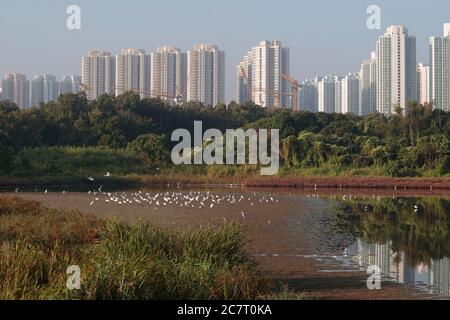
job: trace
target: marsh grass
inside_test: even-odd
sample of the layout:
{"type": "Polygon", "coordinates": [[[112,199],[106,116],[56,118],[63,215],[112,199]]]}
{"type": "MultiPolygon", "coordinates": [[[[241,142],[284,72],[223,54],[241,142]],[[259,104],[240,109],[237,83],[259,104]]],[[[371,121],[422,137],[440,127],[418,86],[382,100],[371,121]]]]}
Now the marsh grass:
{"type": "Polygon", "coordinates": [[[219,229],[210,227],[180,232],[141,223],[129,225],[114,221],[103,222],[92,216],[71,211],[51,210],[36,202],[15,198],[0,198],[0,299],[123,299],[254,299],[271,293],[272,284],[244,250],[245,239],[240,226],[230,225],[219,229]],[[82,289],[77,291],[66,290],[66,270],[69,265],[79,265],[81,269],[82,289]]]}
{"type": "Polygon", "coordinates": [[[80,297],[92,299],[253,299],[270,288],[270,283],[258,270],[255,264],[250,260],[242,249],[244,244],[239,227],[231,225],[219,230],[211,228],[181,232],[176,232],[141,223],[131,226],[109,221],[102,232],[99,243],[93,251],[93,257],[89,264],[88,278],[85,282],[80,297]]]}

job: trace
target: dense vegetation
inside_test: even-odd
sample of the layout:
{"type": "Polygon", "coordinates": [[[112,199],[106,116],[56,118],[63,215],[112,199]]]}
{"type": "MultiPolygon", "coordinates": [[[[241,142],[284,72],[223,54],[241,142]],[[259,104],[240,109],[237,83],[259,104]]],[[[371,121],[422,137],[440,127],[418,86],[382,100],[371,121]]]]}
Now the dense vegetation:
{"type": "Polygon", "coordinates": [[[258,168],[205,168],[175,168],[170,165],[171,133],[178,128],[193,130],[194,120],[203,120],[203,129],[214,128],[222,130],[236,128],[279,128],[282,140],[281,145],[282,175],[340,175],[441,176],[450,173],[449,155],[450,151],[450,113],[434,110],[431,105],[411,104],[405,114],[400,111],[389,116],[374,114],[364,117],[351,115],[299,112],[292,112],[288,110],[266,110],[251,103],[243,105],[232,104],[209,107],[194,103],[172,108],[160,100],[141,100],[137,94],[128,93],[117,97],[105,95],[94,101],[89,101],[82,95],[67,94],[59,97],[57,101],[48,103],[38,108],[19,110],[15,105],[8,102],[0,102],[0,170],[3,174],[18,175],[66,175],[83,174],[87,172],[103,174],[108,171],[118,175],[147,173],[152,174],[179,171],[191,174],[209,174],[211,170],[217,175],[247,175],[258,168]]]}
{"type": "MultiPolygon", "coordinates": [[[[243,249],[244,241],[240,228],[234,225],[229,225],[219,229],[207,228],[178,232],[141,223],[134,225],[99,220],[93,216],[71,211],[49,209],[36,202],[19,198],[0,198],[0,299],[187,299],[248,299],[263,298],[274,289],[271,282],[260,272],[257,265],[251,260],[243,249]],[[67,290],[67,268],[73,265],[79,266],[81,271],[81,290],[67,290]]],[[[283,298],[287,293],[291,299],[302,296],[282,291],[283,298]]]]}

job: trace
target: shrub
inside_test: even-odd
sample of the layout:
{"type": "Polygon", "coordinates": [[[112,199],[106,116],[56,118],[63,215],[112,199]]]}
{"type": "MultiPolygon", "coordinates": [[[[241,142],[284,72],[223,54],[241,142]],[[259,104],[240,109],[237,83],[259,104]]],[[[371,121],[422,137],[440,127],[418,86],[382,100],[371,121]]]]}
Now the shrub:
{"type": "Polygon", "coordinates": [[[148,134],[146,135],[142,135],[138,137],[133,141],[128,144],[127,148],[127,152],[132,156],[139,157],[143,159],[150,164],[155,165],[163,165],[169,162],[170,156],[167,139],[168,138],[164,135],[148,134]]]}

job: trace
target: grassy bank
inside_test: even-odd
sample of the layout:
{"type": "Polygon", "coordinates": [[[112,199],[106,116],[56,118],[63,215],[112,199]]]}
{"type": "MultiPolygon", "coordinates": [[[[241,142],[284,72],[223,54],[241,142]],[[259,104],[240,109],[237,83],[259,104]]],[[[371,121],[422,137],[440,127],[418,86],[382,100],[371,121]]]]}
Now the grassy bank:
{"type": "Polygon", "coordinates": [[[183,165],[177,166],[168,164],[170,160],[160,164],[150,161],[149,158],[122,148],[94,147],[40,147],[23,149],[15,156],[13,170],[9,171],[7,176],[0,176],[0,189],[11,190],[17,188],[65,188],[76,189],[97,188],[101,185],[116,189],[176,185],[196,185],[241,184],[256,187],[313,187],[317,185],[332,188],[346,187],[353,188],[394,188],[394,186],[412,188],[427,188],[432,187],[450,190],[450,178],[440,169],[405,169],[392,171],[391,164],[360,167],[352,165],[333,164],[325,162],[318,166],[283,164],[275,177],[261,177],[260,167],[252,165],[183,165]],[[393,173],[406,175],[404,176],[392,176],[393,173]],[[88,177],[95,177],[93,182],[88,177]]]}
{"type": "Polygon", "coordinates": [[[273,284],[244,250],[245,240],[241,228],[231,224],[220,229],[206,228],[178,232],[142,223],[131,225],[110,221],[105,221],[77,212],[48,209],[37,202],[15,198],[0,198],[0,299],[225,299],[262,299],[270,297],[302,298],[299,294],[276,291],[273,284]],[[81,268],[81,290],[70,291],[66,287],[66,269],[73,264],[81,268]]]}
{"type": "Polygon", "coordinates": [[[306,188],[361,188],[384,189],[431,189],[450,190],[450,177],[442,176],[435,170],[422,171],[410,170],[410,177],[392,177],[387,174],[385,168],[373,166],[365,168],[354,168],[325,164],[319,167],[305,168],[282,166],[278,175],[273,177],[262,177],[258,166],[246,165],[241,166],[211,165],[152,166],[145,160],[122,149],[114,149],[102,147],[73,148],[68,147],[26,148],[16,156],[14,169],[9,176],[0,176],[0,190],[12,191],[18,187],[23,190],[64,189],[77,190],[96,189],[102,186],[106,189],[129,189],[146,187],[204,185],[224,185],[235,184],[253,187],[306,188]],[[87,178],[93,176],[94,182],[87,178]]]}

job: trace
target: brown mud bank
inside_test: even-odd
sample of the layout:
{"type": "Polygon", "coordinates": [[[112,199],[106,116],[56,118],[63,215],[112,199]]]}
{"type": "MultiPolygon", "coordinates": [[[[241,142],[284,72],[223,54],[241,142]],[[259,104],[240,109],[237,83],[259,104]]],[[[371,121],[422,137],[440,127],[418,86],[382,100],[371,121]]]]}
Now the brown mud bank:
{"type": "Polygon", "coordinates": [[[401,195],[411,195],[415,193],[422,195],[450,195],[450,178],[403,178],[381,177],[351,177],[347,176],[337,177],[262,177],[256,176],[250,177],[228,176],[220,177],[193,175],[179,175],[161,174],[159,175],[124,176],[93,176],[94,180],[89,180],[90,177],[75,176],[47,177],[18,177],[0,176],[0,191],[12,191],[17,188],[30,190],[46,188],[51,189],[62,188],[83,190],[87,188],[97,188],[101,186],[118,190],[143,188],[176,187],[242,187],[248,189],[256,188],[261,189],[277,189],[292,192],[296,189],[323,193],[328,191],[334,193],[340,190],[344,192],[349,190],[367,192],[372,190],[378,193],[393,193],[401,195]]]}
{"type": "Polygon", "coordinates": [[[278,177],[262,177],[258,176],[246,177],[233,176],[215,177],[209,176],[159,175],[154,176],[140,176],[139,179],[143,185],[148,187],[157,186],[165,186],[169,185],[174,186],[226,186],[233,185],[251,188],[312,189],[373,189],[394,191],[401,192],[408,192],[408,190],[423,190],[427,191],[446,190],[450,191],[450,177],[432,177],[426,178],[416,177],[404,178],[382,177],[353,177],[349,176],[327,177],[316,176],[278,177]]]}
{"type": "Polygon", "coordinates": [[[245,187],[269,188],[284,188],[315,189],[379,189],[395,191],[416,190],[450,190],[450,178],[402,178],[380,177],[287,177],[285,178],[262,178],[248,179],[244,181],[245,187]]]}

